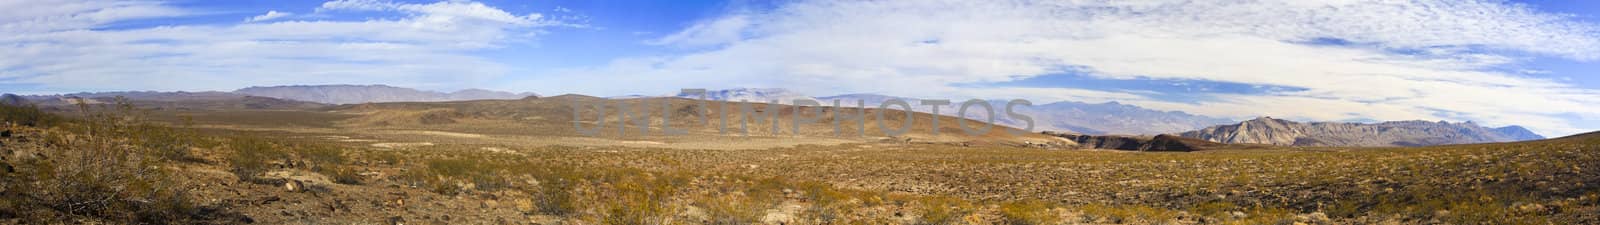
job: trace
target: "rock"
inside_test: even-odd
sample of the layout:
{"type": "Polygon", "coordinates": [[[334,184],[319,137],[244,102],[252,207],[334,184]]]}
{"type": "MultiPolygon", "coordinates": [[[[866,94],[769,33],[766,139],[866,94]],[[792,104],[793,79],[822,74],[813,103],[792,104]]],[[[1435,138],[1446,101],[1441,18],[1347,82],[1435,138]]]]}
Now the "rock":
{"type": "Polygon", "coordinates": [[[2,137],[7,138],[12,137],[12,131],[10,130],[2,130],[4,131],[0,131],[0,137],[2,137]]]}
{"type": "Polygon", "coordinates": [[[284,187],[291,192],[299,192],[321,188],[325,189],[334,183],[324,175],[302,170],[279,170],[269,172],[260,176],[264,180],[279,180],[284,182],[284,187]]]}
{"type": "Polygon", "coordinates": [[[1240,211],[1234,211],[1229,214],[1234,218],[1245,218],[1249,216],[1245,213],[1240,211]]]}
{"type": "Polygon", "coordinates": [[[305,190],[305,184],[302,182],[298,180],[286,180],[284,186],[288,192],[300,192],[305,190]]]}

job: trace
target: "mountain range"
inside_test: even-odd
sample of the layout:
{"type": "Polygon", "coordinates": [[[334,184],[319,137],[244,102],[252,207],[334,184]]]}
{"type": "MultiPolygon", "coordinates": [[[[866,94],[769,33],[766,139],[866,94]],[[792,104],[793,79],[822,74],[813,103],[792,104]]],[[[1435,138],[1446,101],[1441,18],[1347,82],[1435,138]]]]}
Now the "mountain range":
{"type": "MultiPolygon", "coordinates": [[[[1045,104],[1034,103],[1033,107],[1017,107],[1015,112],[1030,115],[1035,121],[1035,130],[1069,131],[1078,133],[1100,135],[1109,134],[1151,135],[1189,131],[1219,124],[1231,123],[1235,120],[1194,115],[1178,111],[1159,111],[1113,102],[1095,104],[1081,102],[1063,101],[1045,104]]],[[[738,89],[716,90],[707,90],[707,99],[717,101],[735,101],[765,102],[776,100],[783,104],[790,104],[797,99],[815,100],[825,106],[831,106],[836,99],[844,107],[855,107],[858,100],[869,108],[874,108],[891,99],[900,99],[912,106],[912,111],[921,112],[931,112],[932,108],[923,106],[918,102],[922,99],[875,94],[851,94],[822,97],[814,97],[781,88],[740,88],[738,89]]],[[[996,115],[995,123],[1015,127],[1025,127],[1027,122],[1004,116],[1007,100],[989,100],[990,105],[994,107],[996,115]]],[[[952,100],[951,105],[940,108],[940,113],[948,115],[956,113],[962,101],[952,100]]],[[[983,120],[982,115],[969,112],[966,118],[983,120]]],[[[672,96],[695,99],[700,96],[680,93],[672,96]]]]}
{"type": "Polygon", "coordinates": [[[1181,133],[1178,136],[1229,144],[1261,144],[1287,146],[1420,146],[1537,140],[1545,138],[1519,126],[1510,126],[1495,128],[1482,127],[1470,121],[1457,123],[1420,121],[1398,121],[1367,124],[1361,123],[1327,122],[1316,122],[1304,123],[1266,117],[1262,117],[1234,124],[1214,126],[1199,130],[1181,133]]]}
{"type": "MultiPolygon", "coordinates": [[[[1519,126],[1490,128],[1467,122],[1460,123],[1413,121],[1371,123],[1316,122],[1304,123],[1265,117],[1236,123],[1228,119],[1189,114],[1181,111],[1159,111],[1116,102],[1094,103],[1063,101],[1016,108],[1017,112],[1031,116],[1035,122],[1033,131],[1055,131],[1064,135],[1128,135],[1148,137],[1152,135],[1170,134],[1188,138],[1230,144],[1256,144],[1298,146],[1415,146],[1535,140],[1545,138],[1519,126]]],[[[9,96],[7,101],[28,101],[48,105],[81,102],[98,103],[120,96],[138,104],[160,108],[306,109],[336,104],[394,102],[431,102],[500,99],[519,99],[538,96],[531,93],[515,93],[470,89],[447,93],[379,85],[298,85],[294,86],[252,87],[229,92],[109,92],[56,95],[9,96]]],[[[837,100],[845,107],[855,107],[858,100],[869,108],[874,108],[891,99],[905,100],[915,112],[929,113],[933,108],[920,105],[920,99],[876,94],[856,94],[816,97],[780,88],[740,88],[723,90],[709,90],[705,93],[707,100],[761,103],[776,100],[783,104],[792,104],[794,100],[814,100],[827,107],[837,100]]],[[[996,111],[996,124],[1014,127],[1026,127],[1025,121],[1005,116],[1006,101],[990,100],[996,111]]],[[[961,101],[952,101],[951,105],[940,107],[940,115],[954,115],[961,101]]],[[[700,96],[678,93],[658,96],[696,99],[700,96]]],[[[615,99],[653,98],[649,96],[631,95],[610,98],[615,99]]],[[[983,120],[981,113],[968,113],[967,119],[983,120]]]]}
{"type": "Polygon", "coordinates": [[[475,89],[466,89],[448,93],[428,91],[382,85],[296,85],[292,86],[252,87],[236,90],[231,93],[332,104],[345,104],[391,102],[433,102],[494,99],[519,99],[531,96],[538,96],[533,93],[515,93],[475,89]]]}
{"type": "Polygon", "coordinates": [[[250,87],[228,92],[211,91],[197,92],[178,91],[174,92],[140,91],[96,92],[87,92],[53,95],[40,95],[20,96],[26,100],[45,103],[69,101],[70,97],[82,98],[86,101],[101,101],[120,96],[129,100],[166,102],[236,100],[252,96],[326,104],[343,104],[397,102],[433,102],[498,99],[518,99],[538,96],[533,93],[515,93],[477,89],[467,89],[447,93],[381,85],[294,85],[286,86],[250,87]]]}

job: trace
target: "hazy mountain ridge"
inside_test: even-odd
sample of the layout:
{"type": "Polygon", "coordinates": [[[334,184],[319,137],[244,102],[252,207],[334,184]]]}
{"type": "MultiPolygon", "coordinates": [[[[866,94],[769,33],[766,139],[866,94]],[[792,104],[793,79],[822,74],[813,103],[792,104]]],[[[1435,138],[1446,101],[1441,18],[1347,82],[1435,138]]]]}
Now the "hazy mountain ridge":
{"type": "Polygon", "coordinates": [[[1420,121],[1397,121],[1367,124],[1362,123],[1316,122],[1304,123],[1266,117],[1262,117],[1230,125],[1222,125],[1178,134],[1179,136],[1229,144],[1261,144],[1291,146],[1422,146],[1535,140],[1545,138],[1516,126],[1493,128],[1482,127],[1472,122],[1451,123],[1443,121],[1436,122],[1420,121]]]}
{"type": "Polygon", "coordinates": [[[532,93],[515,93],[477,89],[466,89],[447,93],[381,85],[294,85],[288,86],[250,87],[230,92],[212,91],[193,92],[179,91],[171,92],[147,91],[84,92],[67,94],[18,96],[19,98],[42,104],[58,104],[73,103],[72,97],[81,98],[88,103],[96,103],[105,102],[116,97],[122,97],[131,101],[172,102],[218,101],[245,101],[262,102],[266,98],[313,103],[330,104],[344,104],[386,102],[432,102],[501,99],[519,99],[536,95],[532,93]]]}
{"type": "MultiPolygon", "coordinates": [[[[705,94],[707,100],[736,102],[743,101],[748,101],[754,103],[767,103],[773,100],[777,100],[779,104],[792,104],[796,100],[809,100],[823,103],[816,98],[807,95],[781,88],[734,88],[736,89],[714,90],[707,90],[705,94]]],[[[677,97],[693,99],[697,99],[701,96],[680,92],[672,97],[677,97]]]]}
{"type": "Polygon", "coordinates": [[[202,92],[194,92],[121,91],[117,92],[85,92],[68,94],[19,96],[7,94],[5,98],[38,105],[45,106],[62,106],[80,103],[89,104],[102,104],[115,102],[118,96],[128,103],[141,107],[156,109],[305,109],[323,107],[327,104],[304,101],[257,96],[227,92],[208,91],[202,92]]]}
{"type": "Polygon", "coordinates": [[[193,92],[180,91],[172,92],[146,91],[117,91],[113,92],[83,92],[67,94],[49,95],[31,95],[22,97],[31,101],[45,102],[52,101],[56,101],[65,98],[76,97],[90,99],[105,99],[119,97],[123,97],[129,100],[170,101],[220,100],[233,99],[237,99],[249,96],[243,94],[213,91],[193,92]]]}
{"type": "Polygon", "coordinates": [[[1181,111],[1160,111],[1119,103],[1114,101],[1096,104],[1080,102],[1063,101],[1026,108],[1020,111],[1030,114],[1047,126],[1061,130],[1069,130],[1087,134],[1134,134],[1141,135],[1162,134],[1192,130],[1220,124],[1234,123],[1234,120],[1189,114],[1181,111]]]}
{"type": "Polygon", "coordinates": [[[477,89],[466,89],[448,93],[420,90],[382,85],[294,85],[290,86],[251,87],[236,90],[232,93],[333,104],[346,104],[388,102],[431,102],[497,99],[519,99],[530,96],[538,96],[532,93],[515,93],[477,89]]]}
{"type": "MultiPolygon", "coordinates": [[[[1033,107],[1016,107],[1016,112],[1028,115],[1034,118],[1034,131],[1068,131],[1086,134],[1113,134],[1152,135],[1188,131],[1219,124],[1233,123],[1233,120],[1194,115],[1178,111],[1161,111],[1113,102],[1096,104],[1066,101],[1043,104],[1035,101],[1033,107]]],[[[805,99],[800,97],[805,95],[782,89],[730,89],[718,91],[708,91],[708,100],[729,101],[748,100],[752,102],[765,102],[776,99],[783,104],[791,104],[793,99],[805,99]],[[742,93],[738,95],[718,95],[712,93],[742,93]]],[[[831,106],[836,99],[844,107],[856,107],[858,99],[865,107],[874,108],[891,99],[899,99],[906,102],[916,112],[931,112],[932,108],[919,104],[922,99],[865,93],[859,93],[813,98],[823,105],[831,106]]],[[[1009,100],[988,100],[995,111],[995,123],[1002,125],[1022,128],[1027,125],[1025,121],[1005,116],[1005,107],[1009,100]]],[[[952,100],[949,106],[940,107],[940,114],[949,115],[955,114],[964,100],[952,100]]],[[[969,112],[969,119],[984,120],[980,113],[969,112]]],[[[698,96],[686,96],[680,93],[677,97],[696,98],[698,96]]]]}

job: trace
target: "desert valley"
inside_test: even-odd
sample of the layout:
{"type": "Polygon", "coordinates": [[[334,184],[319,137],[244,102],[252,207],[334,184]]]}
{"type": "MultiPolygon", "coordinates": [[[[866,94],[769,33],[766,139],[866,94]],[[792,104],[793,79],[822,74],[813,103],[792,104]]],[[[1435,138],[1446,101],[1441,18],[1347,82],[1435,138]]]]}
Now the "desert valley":
{"type": "MultiPolygon", "coordinates": [[[[1068,130],[1042,130],[1015,136],[1016,128],[999,127],[987,135],[966,135],[953,125],[966,118],[890,110],[883,119],[894,128],[912,121],[909,133],[884,137],[870,108],[866,128],[844,123],[842,135],[835,135],[834,121],[861,108],[779,106],[776,115],[807,114],[819,122],[795,126],[782,119],[775,135],[770,123],[751,123],[752,135],[719,132],[716,119],[701,121],[693,116],[700,112],[743,119],[744,115],[673,96],[606,98],[577,95],[494,94],[465,99],[421,95],[377,100],[391,92],[363,90],[388,86],[334,86],[269,92],[138,92],[27,96],[8,95],[5,102],[0,220],[8,223],[525,224],[1353,224],[1583,224],[1600,222],[1600,134],[1544,139],[1519,128],[1484,128],[1467,122],[1305,123],[1263,118],[1159,135],[1111,135],[1068,130]],[[602,118],[570,103],[636,103],[644,101],[672,102],[670,126],[687,130],[685,135],[618,135],[616,114],[602,118]],[[599,136],[580,135],[573,121],[613,125],[599,136]],[[932,134],[931,119],[942,120],[941,134],[932,134]]],[[[758,100],[796,97],[739,89],[716,100],[758,100]]],[[[662,107],[637,107],[635,113],[651,115],[652,129],[660,129],[662,107]]],[[[1040,117],[1040,124],[1066,124],[1055,117],[1040,117]]]]}
{"type": "Polygon", "coordinates": [[[1078,224],[1235,225],[1403,225],[1600,224],[1600,1],[1474,0],[910,0],[286,0],[0,0],[0,224],[179,224],[880,225],[1073,225],[1078,224]]]}

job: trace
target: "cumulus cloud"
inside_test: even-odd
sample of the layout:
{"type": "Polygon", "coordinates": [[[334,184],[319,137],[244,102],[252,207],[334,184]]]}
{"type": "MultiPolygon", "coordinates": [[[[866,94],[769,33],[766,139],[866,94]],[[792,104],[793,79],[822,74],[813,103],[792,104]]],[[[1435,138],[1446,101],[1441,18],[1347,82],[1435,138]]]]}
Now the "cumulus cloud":
{"type": "Polygon", "coordinates": [[[56,4],[0,2],[0,37],[0,77],[0,84],[38,85],[42,89],[85,90],[207,90],[256,85],[344,83],[383,83],[424,88],[456,88],[506,75],[510,67],[470,52],[496,48],[551,27],[566,26],[572,23],[547,18],[537,13],[517,15],[476,2],[458,1],[418,4],[371,1],[332,1],[316,9],[319,20],[269,21],[289,14],[273,11],[251,19],[256,22],[225,25],[182,25],[104,29],[109,24],[156,18],[169,18],[190,15],[186,11],[160,2],[148,1],[82,1],[54,0],[56,4]],[[349,12],[386,15],[370,19],[339,19],[339,14],[349,12]]]}
{"type": "Polygon", "coordinates": [[[271,10],[265,14],[252,17],[245,20],[245,22],[256,22],[273,20],[293,15],[293,13],[279,12],[280,11],[271,10]]]}
{"type": "Polygon", "coordinates": [[[1489,125],[1523,124],[1545,135],[1565,135],[1598,127],[1576,127],[1563,116],[1600,117],[1600,92],[1548,79],[1488,69],[1516,64],[1534,56],[1594,61],[1600,54],[1600,39],[1595,27],[1562,15],[1539,12],[1526,6],[1498,1],[1281,1],[841,1],[817,0],[794,2],[766,12],[741,12],[697,24],[652,42],[714,47],[688,53],[616,60],[610,65],[561,71],[550,79],[639,80],[638,84],[605,83],[602,91],[648,90],[666,87],[719,87],[742,86],[788,87],[814,93],[874,92],[912,96],[1013,98],[1041,96],[1077,100],[1115,100],[1155,108],[1237,118],[1261,115],[1329,121],[1357,119],[1398,120],[1470,120],[1489,125]],[[963,85],[1004,82],[1067,72],[1083,72],[1100,79],[1150,79],[1197,80],[1291,87],[1297,88],[1257,95],[1207,94],[1198,102],[1176,102],[1147,98],[1136,92],[1110,92],[1056,88],[1053,92],[1032,88],[963,85]]]}

